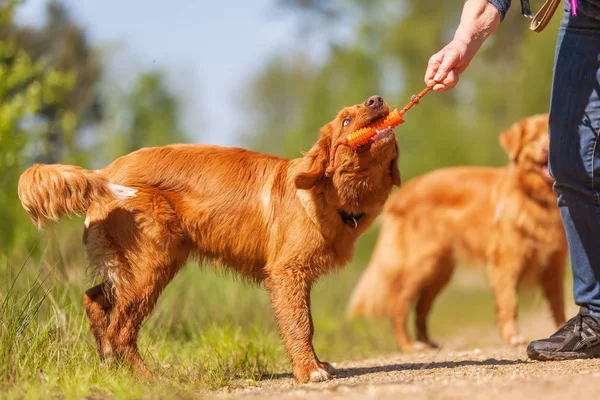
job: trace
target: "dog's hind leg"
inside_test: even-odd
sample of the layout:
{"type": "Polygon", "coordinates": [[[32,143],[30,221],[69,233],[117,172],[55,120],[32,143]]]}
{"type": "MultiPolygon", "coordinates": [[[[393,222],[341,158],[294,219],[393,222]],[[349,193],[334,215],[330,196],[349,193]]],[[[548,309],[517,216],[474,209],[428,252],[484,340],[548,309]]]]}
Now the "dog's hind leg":
{"type": "Polygon", "coordinates": [[[407,324],[408,315],[415,299],[418,295],[421,288],[419,284],[411,280],[405,280],[400,288],[398,293],[394,293],[392,299],[389,299],[392,303],[390,311],[391,311],[391,321],[396,340],[397,347],[404,352],[411,352],[414,348],[414,343],[410,338],[408,333],[407,324]]]}
{"type": "Polygon", "coordinates": [[[101,360],[110,355],[109,352],[110,351],[108,339],[106,335],[110,320],[109,316],[113,306],[113,297],[110,291],[109,285],[105,282],[87,290],[84,295],[84,305],[89,321],[90,327],[94,335],[96,341],[98,353],[101,360]]]}
{"type": "Polygon", "coordinates": [[[431,340],[428,333],[427,324],[427,319],[432,307],[434,300],[451,279],[454,268],[454,263],[450,260],[443,260],[438,263],[439,267],[435,269],[432,280],[428,282],[421,292],[416,305],[416,313],[415,317],[417,341],[434,348],[438,348],[440,346],[431,340]]]}
{"type": "Polygon", "coordinates": [[[181,230],[176,216],[169,202],[160,193],[153,191],[138,191],[136,196],[108,211],[103,219],[90,225],[87,239],[89,252],[110,283],[113,309],[106,335],[110,348],[116,357],[122,360],[138,373],[150,378],[151,376],[139,353],[137,339],[143,321],[152,312],[161,293],[186,261],[189,254],[189,247],[181,230]]]}
{"type": "Polygon", "coordinates": [[[127,283],[118,289],[118,296],[115,301],[114,310],[108,329],[108,338],[115,355],[126,363],[137,373],[148,378],[152,377],[139,352],[137,340],[140,329],[144,320],[152,312],[161,293],[179,269],[179,265],[161,265],[154,264],[145,266],[140,265],[135,269],[144,270],[145,274],[130,274],[127,278],[127,283]]]}
{"type": "MultiPolygon", "coordinates": [[[[409,337],[407,327],[407,321],[410,310],[419,296],[423,296],[423,294],[429,284],[437,279],[437,275],[441,273],[442,265],[440,261],[444,255],[443,250],[437,247],[428,247],[420,256],[406,262],[402,276],[397,285],[397,291],[391,293],[390,304],[390,310],[392,325],[396,338],[397,345],[400,350],[406,352],[419,349],[423,344],[413,342],[409,337]]],[[[432,306],[426,302],[433,302],[434,294],[429,301],[426,297],[421,305],[423,314],[426,317],[425,309],[432,306]]]]}

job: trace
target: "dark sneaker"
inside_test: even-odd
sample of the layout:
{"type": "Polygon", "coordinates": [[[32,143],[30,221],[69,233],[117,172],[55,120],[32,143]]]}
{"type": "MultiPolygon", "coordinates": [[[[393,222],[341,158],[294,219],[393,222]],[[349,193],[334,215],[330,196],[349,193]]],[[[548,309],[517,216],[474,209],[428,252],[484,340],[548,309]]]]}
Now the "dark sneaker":
{"type": "Polygon", "coordinates": [[[581,307],[579,313],[556,332],[548,338],[531,342],[527,348],[527,353],[530,359],[544,361],[595,358],[600,357],[600,320],[594,316],[590,315],[587,307],[581,307]]]}

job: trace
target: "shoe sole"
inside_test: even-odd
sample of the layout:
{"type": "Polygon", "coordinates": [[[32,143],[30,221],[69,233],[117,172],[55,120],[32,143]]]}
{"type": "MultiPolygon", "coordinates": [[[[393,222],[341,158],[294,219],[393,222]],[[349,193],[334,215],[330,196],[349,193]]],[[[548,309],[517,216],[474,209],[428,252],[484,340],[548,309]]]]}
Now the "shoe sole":
{"type": "Polygon", "coordinates": [[[530,359],[540,361],[561,361],[568,360],[583,359],[600,358],[600,354],[594,354],[575,352],[555,352],[533,351],[528,350],[527,354],[530,359]]]}

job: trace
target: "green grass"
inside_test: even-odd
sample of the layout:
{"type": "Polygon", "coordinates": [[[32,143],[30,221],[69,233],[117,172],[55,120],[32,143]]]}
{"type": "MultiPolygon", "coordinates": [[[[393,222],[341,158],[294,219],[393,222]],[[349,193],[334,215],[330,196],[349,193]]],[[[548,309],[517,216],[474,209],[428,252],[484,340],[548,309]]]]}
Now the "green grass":
{"type": "MultiPolygon", "coordinates": [[[[203,270],[192,264],[188,265],[165,290],[154,313],[145,324],[140,337],[142,355],[159,380],[153,385],[140,381],[124,367],[108,367],[99,363],[82,304],[83,292],[95,282],[87,275],[81,249],[76,250],[70,239],[52,243],[52,251],[34,259],[0,257],[0,397],[13,398],[108,398],[196,397],[225,386],[256,384],[276,373],[289,373],[290,369],[279,338],[265,291],[258,286],[246,284],[227,273],[219,275],[209,269],[203,270]]],[[[321,359],[333,362],[369,357],[396,351],[388,321],[345,320],[347,300],[366,262],[368,252],[358,254],[353,264],[343,271],[325,277],[315,286],[312,299],[315,328],[315,348],[321,359]]],[[[494,311],[491,294],[482,279],[473,279],[473,273],[458,274],[436,303],[430,320],[432,335],[437,340],[456,333],[466,326],[494,324],[494,311]]],[[[546,307],[538,294],[522,296],[521,311],[546,307]]],[[[361,242],[363,248],[371,249],[375,234],[372,229],[361,242]]]]}

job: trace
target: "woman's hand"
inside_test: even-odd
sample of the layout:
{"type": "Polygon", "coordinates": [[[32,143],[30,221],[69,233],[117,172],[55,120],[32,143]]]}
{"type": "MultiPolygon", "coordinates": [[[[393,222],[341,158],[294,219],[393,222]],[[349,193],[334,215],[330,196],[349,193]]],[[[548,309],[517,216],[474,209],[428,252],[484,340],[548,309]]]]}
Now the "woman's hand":
{"type": "Polygon", "coordinates": [[[425,83],[429,86],[434,84],[433,91],[443,91],[455,87],[459,80],[459,76],[467,67],[476,53],[469,54],[467,44],[459,40],[454,39],[437,53],[432,56],[429,60],[425,76],[425,83]]]}
{"type": "Polygon", "coordinates": [[[459,26],[452,41],[429,59],[424,79],[427,86],[433,85],[433,91],[443,91],[455,87],[459,80],[459,76],[468,66],[486,39],[493,33],[500,23],[500,16],[497,9],[486,0],[468,0],[464,6],[459,26]]]}

